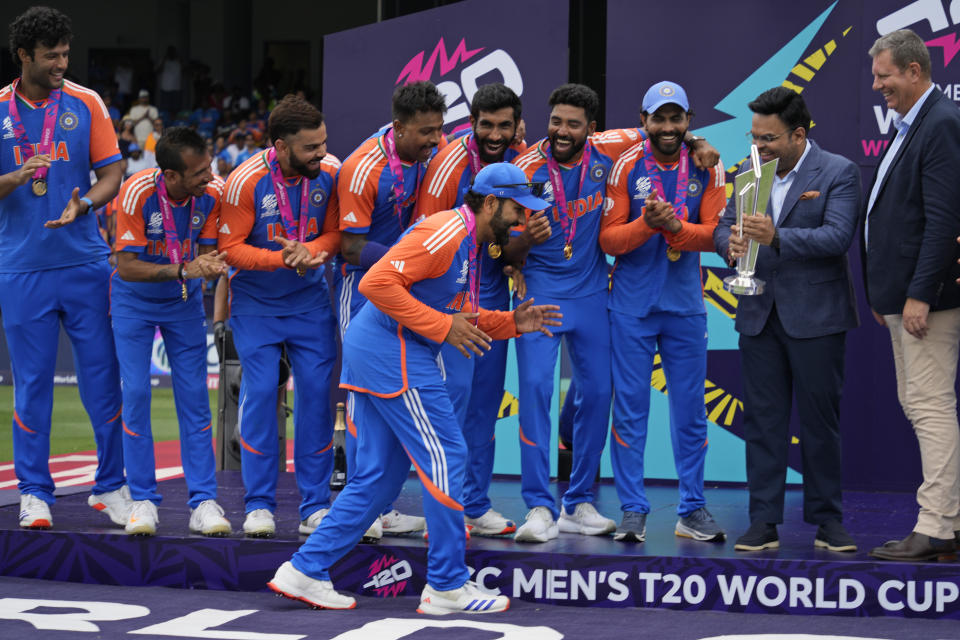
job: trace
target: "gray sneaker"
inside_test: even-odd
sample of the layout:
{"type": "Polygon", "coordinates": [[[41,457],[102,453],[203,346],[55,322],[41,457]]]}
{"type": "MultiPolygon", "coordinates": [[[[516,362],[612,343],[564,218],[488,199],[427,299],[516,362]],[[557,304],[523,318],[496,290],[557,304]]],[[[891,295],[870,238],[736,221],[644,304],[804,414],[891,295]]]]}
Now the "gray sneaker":
{"type": "Polygon", "coordinates": [[[626,542],[644,542],[646,530],[645,521],[648,514],[630,511],[624,511],[623,518],[614,535],[614,540],[626,542]]]}
{"type": "Polygon", "coordinates": [[[716,522],[713,517],[704,506],[677,520],[675,531],[676,536],[691,538],[698,541],[721,542],[725,541],[725,533],[716,522]]]}

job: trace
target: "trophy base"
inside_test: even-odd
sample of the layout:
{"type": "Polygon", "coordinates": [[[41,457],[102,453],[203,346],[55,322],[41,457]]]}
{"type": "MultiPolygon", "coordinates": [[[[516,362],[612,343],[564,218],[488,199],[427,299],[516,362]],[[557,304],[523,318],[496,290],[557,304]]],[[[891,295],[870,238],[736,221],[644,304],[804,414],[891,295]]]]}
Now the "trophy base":
{"type": "Polygon", "coordinates": [[[731,275],[724,279],[724,289],[736,295],[759,295],[763,293],[764,289],[764,281],[748,276],[731,275]]]}

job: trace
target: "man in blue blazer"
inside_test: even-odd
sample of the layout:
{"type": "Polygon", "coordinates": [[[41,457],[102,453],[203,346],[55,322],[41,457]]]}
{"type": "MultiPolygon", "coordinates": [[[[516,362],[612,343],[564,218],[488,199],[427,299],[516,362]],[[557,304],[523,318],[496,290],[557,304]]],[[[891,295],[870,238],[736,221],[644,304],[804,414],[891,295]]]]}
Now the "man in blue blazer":
{"type": "Polygon", "coordinates": [[[932,84],[929,53],[923,41],[912,31],[900,30],[878,38],[869,52],[873,59],[873,89],[879,91],[895,114],[896,132],[885,151],[872,182],[865,211],[861,241],[867,297],[876,321],[890,330],[896,371],[899,401],[918,438],[924,480],[916,493],[920,508],[916,525],[907,537],[872,550],[871,555],[884,560],[919,561],[953,557],[955,532],[960,528],[960,439],[958,428],[955,385],[960,334],[960,288],[956,285],[958,248],[955,240],[960,228],[960,110],[932,84]]]}
{"type": "Polygon", "coordinates": [[[784,494],[790,437],[788,430],[794,394],[801,423],[800,442],[804,484],[804,521],[818,525],[814,545],[834,551],[856,551],[855,543],[842,525],[839,407],[843,381],[846,332],[859,324],[847,255],[855,232],[861,201],[859,169],[848,159],[826,152],[807,137],[812,118],[800,94],[778,86],[763,93],[747,106],[754,112],[750,134],[763,162],[779,159],[767,215],[744,216],[741,238],[733,197],[713,235],[717,252],[732,265],[745,252],[748,238],[760,243],[755,275],[766,283],[762,295],[739,296],[735,327],[738,331],[744,392],[744,429],[751,526],[736,542],[735,549],[749,551],[779,547],[776,525],[783,522],[784,494]]]}

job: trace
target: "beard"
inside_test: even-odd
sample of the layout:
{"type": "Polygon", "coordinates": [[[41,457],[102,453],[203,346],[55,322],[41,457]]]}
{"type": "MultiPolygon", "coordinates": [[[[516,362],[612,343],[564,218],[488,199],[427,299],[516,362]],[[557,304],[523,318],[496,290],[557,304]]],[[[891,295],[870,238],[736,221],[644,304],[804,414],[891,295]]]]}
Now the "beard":
{"type": "Polygon", "coordinates": [[[508,223],[502,218],[502,213],[504,204],[501,200],[497,210],[491,220],[490,226],[494,237],[493,242],[503,247],[509,242],[510,236],[510,230],[513,225],[508,223]]]}
{"type": "Polygon", "coordinates": [[[501,162],[509,145],[509,141],[505,140],[502,141],[501,146],[498,152],[492,154],[487,152],[485,148],[485,144],[489,138],[481,138],[477,137],[476,140],[480,159],[485,164],[489,164],[501,162]]]}
{"type": "Polygon", "coordinates": [[[318,177],[323,168],[319,164],[315,170],[311,170],[307,164],[302,162],[291,151],[289,158],[289,162],[292,169],[302,176],[312,180],[318,177]]]}
{"type": "Polygon", "coordinates": [[[661,153],[667,156],[671,156],[677,153],[680,149],[683,142],[683,139],[686,134],[686,130],[677,133],[677,138],[675,142],[671,143],[666,143],[662,141],[663,134],[652,134],[649,136],[652,147],[653,146],[661,153]]]}
{"type": "Polygon", "coordinates": [[[556,143],[559,138],[557,134],[550,136],[551,154],[557,162],[565,163],[571,161],[585,146],[587,137],[577,140],[567,137],[563,139],[570,140],[572,143],[569,151],[563,153],[559,153],[556,147],[556,143]]]}

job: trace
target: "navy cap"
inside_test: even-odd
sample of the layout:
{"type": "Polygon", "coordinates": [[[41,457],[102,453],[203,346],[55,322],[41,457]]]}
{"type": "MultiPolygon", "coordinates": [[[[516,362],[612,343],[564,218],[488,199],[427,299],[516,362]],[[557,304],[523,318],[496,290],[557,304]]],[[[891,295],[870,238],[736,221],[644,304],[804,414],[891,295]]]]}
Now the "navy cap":
{"type": "Polygon", "coordinates": [[[650,87],[643,98],[642,109],[646,113],[651,114],[661,107],[667,104],[675,104],[681,107],[685,112],[689,110],[689,103],[685,90],[679,85],[673,82],[667,81],[662,81],[650,87]]]}
{"type": "Polygon", "coordinates": [[[534,211],[550,208],[551,204],[533,195],[533,188],[526,175],[519,167],[509,163],[503,162],[490,164],[479,171],[475,177],[470,190],[482,195],[493,195],[499,198],[510,198],[525,208],[534,211]]]}

